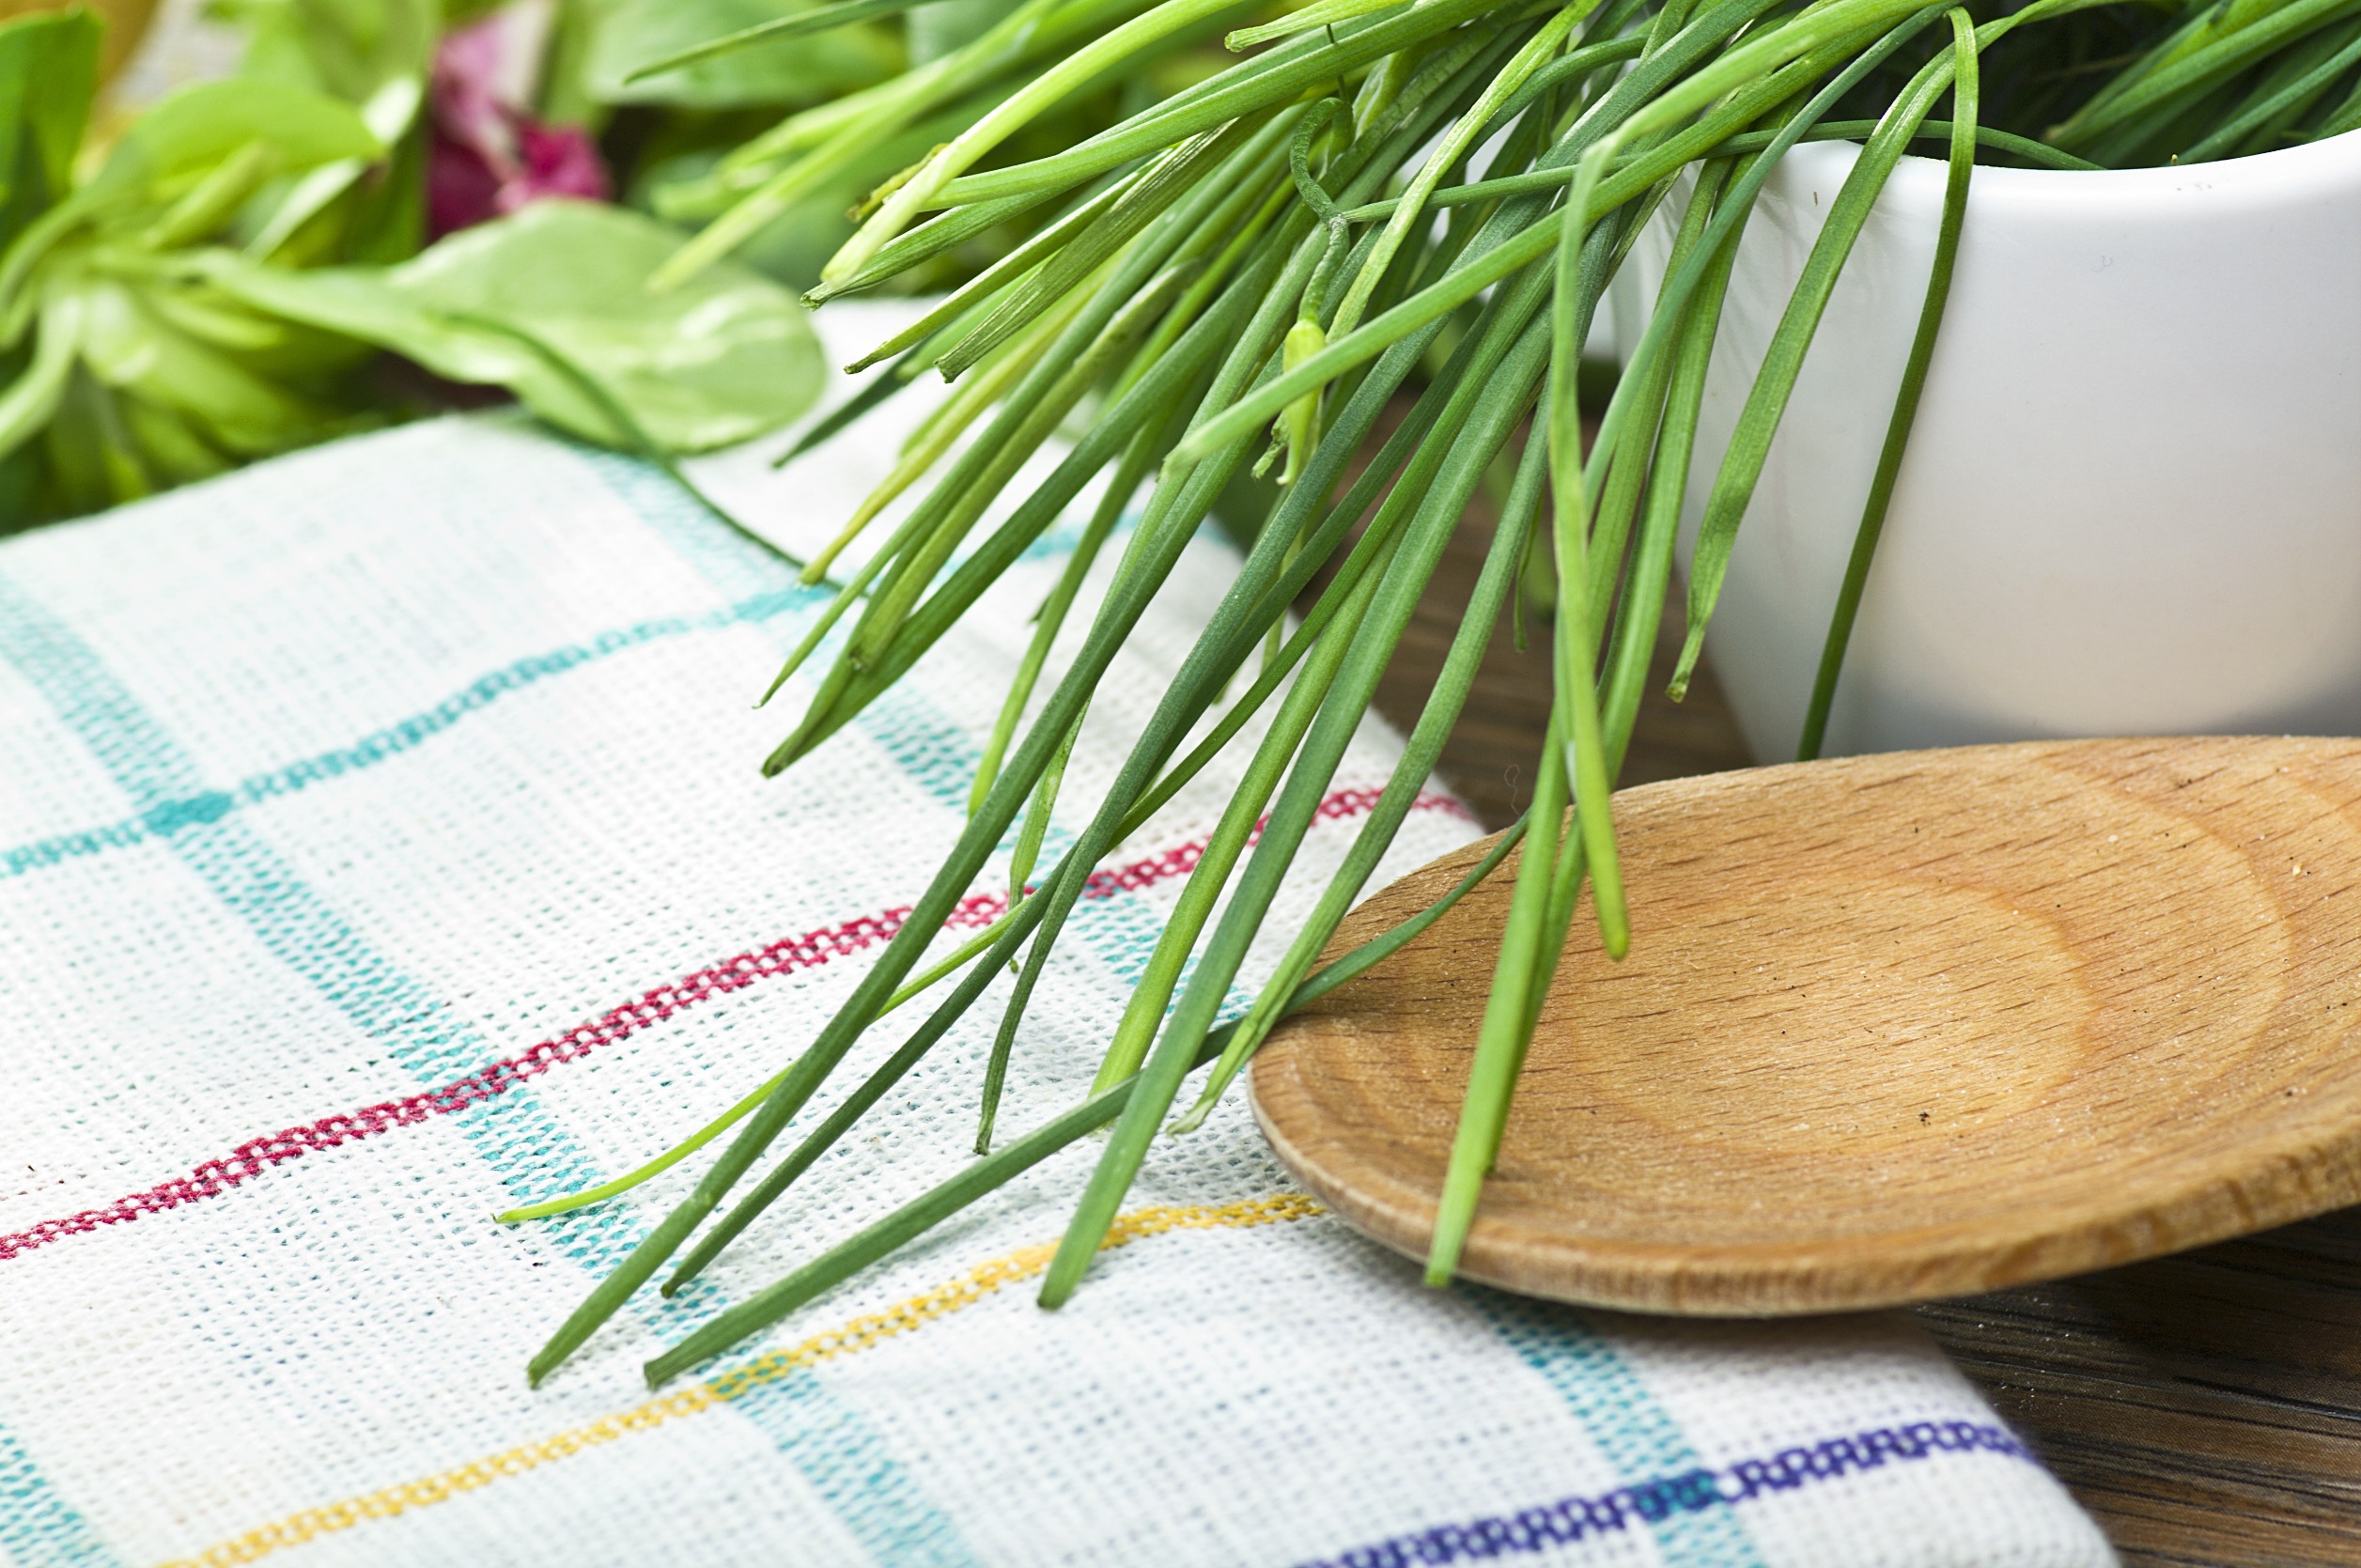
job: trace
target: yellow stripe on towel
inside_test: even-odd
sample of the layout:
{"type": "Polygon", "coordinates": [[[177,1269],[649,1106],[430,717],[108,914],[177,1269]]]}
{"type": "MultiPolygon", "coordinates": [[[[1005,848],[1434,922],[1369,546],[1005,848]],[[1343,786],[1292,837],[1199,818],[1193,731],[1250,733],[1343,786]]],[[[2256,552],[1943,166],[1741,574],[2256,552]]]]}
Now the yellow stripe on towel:
{"type": "MultiPolygon", "coordinates": [[[[731,1402],[800,1369],[852,1354],[923,1327],[1045,1271],[1056,1245],[1040,1243],[988,1261],[946,1282],[872,1314],[865,1314],[700,1384],[538,1440],[426,1477],[288,1515],[164,1565],[161,1568],[229,1568],[373,1519],[395,1517],[530,1471],[583,1451],[731,1402]]],[[[1281,1194],[1225,1205],[1148,1206],[1117,1217],[1103,1246],[1108,1249],[1177,1230],[1250,1227],[1308,1218],[1326,1212],[1316,1201],[1299,1194],[1281,1194]]]]}

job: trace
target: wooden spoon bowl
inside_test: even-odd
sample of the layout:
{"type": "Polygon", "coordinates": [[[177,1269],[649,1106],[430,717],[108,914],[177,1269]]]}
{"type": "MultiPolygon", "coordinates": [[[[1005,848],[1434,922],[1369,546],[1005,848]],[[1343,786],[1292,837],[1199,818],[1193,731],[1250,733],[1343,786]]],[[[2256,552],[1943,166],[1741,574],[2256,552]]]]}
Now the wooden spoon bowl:
{"type": "MultiPolygon", "coordinates": [[[[2286,738],[2080,741],[1963,748],[1770,768],[1637,787],[1615,798],[1636,935],[1626,961],[1608,962],[1584,912],[1545,1006],[1460,1272],[1518,1292],[1616,1308],[1711,1315],[1796,1314],[1904,1303],[2081,1272],[2225,1239],[2361,1200],[2361,740],[2286,738]]],[[[1349,1223],[1396,1249],[1423,1257],[1515,869],[1514,858],[1412,946],[1285,1023],[1255,1059],[1250,1082],[1257,1117],[1282,1161],[1349,1223]]],[[[1439,897],[1484,850],[1479,843],[1412,874],[1362,905],[1338,934],[1340,951],[1439,897]]]]}

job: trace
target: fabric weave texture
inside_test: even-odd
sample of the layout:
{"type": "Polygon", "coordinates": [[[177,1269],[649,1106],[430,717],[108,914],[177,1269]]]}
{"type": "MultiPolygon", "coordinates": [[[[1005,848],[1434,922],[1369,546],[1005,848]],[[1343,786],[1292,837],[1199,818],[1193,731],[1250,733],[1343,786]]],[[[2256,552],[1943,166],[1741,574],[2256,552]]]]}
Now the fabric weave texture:
{"type": "MultiPolygon", "coordinates": [[[[1403,1564],[1483,1560],[1785,1568],[2076,1568],[2113,1560],[2093,1525],[1923,1335],[1898,1314],[1738,1326],[1631,1319],[1418,1283],[1415,1265],[1359,1238],[1295,1188],[1235,1099],[1192,1136],[1160,1141],[1093,1276],[1059,1313],[1031,1297],[1095,1145],[1062,1156],[690,1381],[650,1397],[639,1366],[654,1351],[964,1164],[996,1009],[991,999],[700,1281],[669,1304],[647,1292],[539,1391],[524,1387],[524,1358],[694,1178],[696,1160],[621,1201],[511,1229],[489,1216],[627,1172],[777,1070],[851,989],[957,832],[978,748],[1075,529],[1053,533],[903,687],[778,782],[755,773],[809,680],[760,713],[748,705],[824,601],[645,465],[560,442],[511,418],[468,418],[362,437],[0,548],[0,1559],[14,1565],[224,1564],[1403,1564]]],[[[1080,1094],[1236,771],[1217,767],[1106,863],[1033,1006],[999,1122],[1006,1137],[1080,1094]]],[[[735,457],[699,470],[716,493],[794,549],[823,540],[893,458],[915,411],[893,407],[780,474],[735,457]]],[[[1094,801],[1224,583],[1224,546],[1197,544],[1092,713],[1065,799],[1094,801]]],[[[1363,819],[1399,749],[1374,720],[1359,738],[1246,979],[1264,974],[1363,819]]],[[[1421,800],[1375,886],[1469,838],[1476,828],[1439,787],[1421,800]]],[[[902,1038],[888,1026],[855,1051],[838,1093],[902,1038]]],[[[999,912],[988,877],[944,940],[999,912]]],[[[883,318],[831,309],[856,338],[883,318]]]]}

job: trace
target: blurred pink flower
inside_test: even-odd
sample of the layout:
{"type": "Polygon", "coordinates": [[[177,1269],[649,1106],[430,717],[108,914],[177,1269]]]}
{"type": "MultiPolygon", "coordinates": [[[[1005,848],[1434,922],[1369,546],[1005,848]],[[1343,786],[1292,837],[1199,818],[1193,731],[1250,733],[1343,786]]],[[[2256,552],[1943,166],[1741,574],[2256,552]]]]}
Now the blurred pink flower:
{"type": "Polygon", "coordinates": [[[606,201],[613,192],[609,176],[595,144],[582,128],[542,125],[503,92],[504,79],[514,79],[507,55],[516,45],[516,34],[497,13],[443,36],[437,50],[429,93],[430,134],[427,175],[427,219],[432,239],[512,212],[539,198],[556,196],[606,201]]]}

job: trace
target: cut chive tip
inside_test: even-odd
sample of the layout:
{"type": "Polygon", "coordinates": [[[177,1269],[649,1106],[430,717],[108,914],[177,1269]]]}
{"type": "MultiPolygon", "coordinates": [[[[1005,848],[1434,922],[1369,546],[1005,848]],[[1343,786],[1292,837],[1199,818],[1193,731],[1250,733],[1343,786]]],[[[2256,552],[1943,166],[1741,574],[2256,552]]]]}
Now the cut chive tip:
{"type": "Polygon", "coordinates": [[[1631,942],[1630,930],[1627,923],[1619,922],[1615,925],[1603,927],[1603,947],[1610,960],[1620,962],[1627,956],[1631,942]]]}

